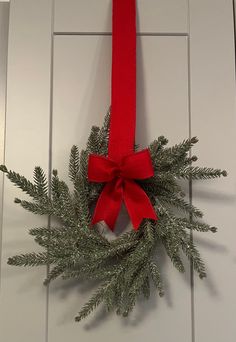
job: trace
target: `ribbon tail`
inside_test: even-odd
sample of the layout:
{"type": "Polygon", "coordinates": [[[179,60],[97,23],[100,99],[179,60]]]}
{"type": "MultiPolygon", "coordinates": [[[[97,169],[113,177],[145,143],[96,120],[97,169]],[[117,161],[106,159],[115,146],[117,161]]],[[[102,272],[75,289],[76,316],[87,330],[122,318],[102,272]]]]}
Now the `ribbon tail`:
{"type": "Polygon", "coordinates": [[[106,184],[103,189],[98,200],[94,213],[92,220],[92,224],[95,224],[99,222],[104,221],[113,232],[114,228],[120,209],[122,203],[123,191],[120,180],[115,180],[106,184]]]}
{"type": "Polygon", "coordinates": [[[135,230],[139,230],[138,229],[143,219],[146,218],[157,220],[158,218],[156,213],[150,201],[150,200],[145,192],[135,181],[129,180],[125,181],[124,190],[124,201],[128,212],[132,223],[135,230]]]}

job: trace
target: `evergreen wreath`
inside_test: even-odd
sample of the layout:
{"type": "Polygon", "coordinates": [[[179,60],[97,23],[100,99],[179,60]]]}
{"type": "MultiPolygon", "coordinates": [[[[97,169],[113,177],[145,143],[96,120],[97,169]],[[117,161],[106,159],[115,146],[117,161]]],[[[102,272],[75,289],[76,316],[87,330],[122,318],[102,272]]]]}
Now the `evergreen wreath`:
{"type": "Polygon", "coordinates": [[[92,153],[107,156],[109,129],[109,111],[101,128],[93,126],[87,142],[86,149],[79,151],[77,146],[72,146],[69,163],[69,177],[73,184],[73,191],[70,191],[68,186],[64,181],[59,179],[57,170],[53,170],[49,183],[45,174],[41,167],[35,167],[34,171],[33,182],[13,171],[9,171],[5,165],[0,165],[0,170],[5,173],[10,181],[31,197],[33,201],[27,201],[16,198],[15,202],[19,204],[25,209],[37,215],[47,215],[60,220],[61,224],[56,227],[39,227],[30,229],[29,233],[40,246],[45,249],[41,252],[35,252],[13,256],[8,259],[8,264],[18,266],[33,266],[50,265],[50,270],[44,284],[48,284],[53,280],[60,276],[64,279],[74,278],[100,281],[100,286],[74,319],[79,321],[89,315],[102,301],[108,311],[115,310],[118,315],[126,316],[132,311],[138,296],[142,295],[148,299],[150,295],[150,283],[153,282],[160,296],[164,295],[162,280],[156,255],[157,247],[160,242],[164,245],[167,254],[178,271],[185,272],[181,256],[182,252],[187,256],[201,279],[207,276],[204,264],[191,236],[191,231],[211,232],[215,233],[217,229],[199,221],[203,215],[201,211],[184,199],[185,195],[178,183],[178,179],[193,180],[201,180],[215,178],[228,175],[225,170],[191,166],[198,158],[189,154],[194,144],[198,141],[196,137],[185,140],[179,144],[172,147],[166,147],[168,140],[162,136],[152,142],[149,147],[155,174],[152,178],[138,182],[148,195],[159,217],[158,221],[144,219],[138,231],[133,230],[124,233],[110,242],[96,226],[91,229],[91,207],[100,194],[104,184],[88,183],[87,172],[88,156],[92,153]]]}

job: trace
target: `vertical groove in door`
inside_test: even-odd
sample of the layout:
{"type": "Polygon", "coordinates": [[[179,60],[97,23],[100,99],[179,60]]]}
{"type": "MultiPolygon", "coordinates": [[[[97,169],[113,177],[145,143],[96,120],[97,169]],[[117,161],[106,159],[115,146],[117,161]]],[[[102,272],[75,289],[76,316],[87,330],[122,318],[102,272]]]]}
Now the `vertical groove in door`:
{"type": "MultiPolygon", "coordinates": [[[[1,53],[0,58],[0,164],[4,164],[5,158],[5,126],[6,106],[7,100],[6,102],[7,86],[7,66],[8,44],[9,20],[9,13],[10,3],[0,3],[0,49],[1,53]]],[[[0,176],[0,238],[0,289],[1,287],[1,268],[2,246],[2,236],[3,214],[3,209],[4,187],[4,177],[2,173],[0,176]]]]}
{"type": "MultiPolygon", "coordinates": [[[[189,123],[189,138],[193,137],[192,136],[192,123],[191,112],[192,106],[191,108],[192,103],[191,102],[191,31],[190,4],[190,0],[188,0],[188,34],[187,39],[188,69],[188,101],[189,123]]],[[[190,264],[190,276],[191,298],[190,302],[191,308],[191,342],[195,342],[195,313],[194,292],[194,274],[193,263],[191,259],[190,264]]],[[[193,195],[192,186],[192,181],[190,178],[189,183],[189,203],[192,204],[193,195]]],[[[193,232],[191,229],[190,234],[191,240],[193,240],[193,232]]],[[[190,221],[192,220],[192,216],[190,213],[190,221]]],[[[190,149],[190,158],[192,155],[192,153],[190,149]]]]}
{"type": "Polygon", "coordinates": [[[235,63],[235,67],[236,65],[236,7],[235,0],[232,0],[232,6],[233,14],[233,18],[234,34],[234,49],[235,57],[234,55],[235,63]]]}
{"type": "MultiPolygon", "coordinates": [[[[51,7],[51,51],[50,72],[50,102],[49,123],[49,141],[48,162],[48,175],[49,193],[49,197],[51,197],[51,185],[52,163],[52,143],[53,121],[53,79],[54,57],[54,20],[55,4],[55,0],[52,0],[51,7]]],[[[45,342],[48,342],[49,328],[49,284],[47,285],[46,296],[46,303],[45,324],[45,342]]],[[[50,264],[48,264],[47,266],[46,273],[48,277],[50,270],[50,264]]],[[[48,226],[50,229],[51,222],[51,218],[49,215],[48,220],[48,226]]]]}

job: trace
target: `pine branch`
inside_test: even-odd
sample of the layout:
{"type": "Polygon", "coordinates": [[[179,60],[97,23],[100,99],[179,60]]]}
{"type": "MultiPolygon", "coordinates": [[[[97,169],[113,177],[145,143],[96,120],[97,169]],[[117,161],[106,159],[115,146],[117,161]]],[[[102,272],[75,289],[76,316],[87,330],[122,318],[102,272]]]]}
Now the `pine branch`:
{"type": "Polygon", "coordinates": [[[144,264],[139,270],[133,279],[132,282],[125,299],[126,299],[124,304],[123,302],[123,308],[120,308],[120,313],[122,313],[123,317],[127,317],[134,307],[138,296],[142,293],[144,283],[145,283],[146,278],[148,270],[147,264],[144,264]]]}
{"type": "Polygon", "coordinates": [[[203,213],[197,208],[188,202],[187,202],[181,197],[171,194],[172,195],[165,196],[161,196],[157,197],[157,201],[161,204],[163,204],[163,206],[168,205],[175,207],[177,209],[187,213],[194,216],[195,217],[201,218],[203,217],[203,213]]]}
{"type": "Polygon", "coordinates": [[[146,277],[143,284],[142,288],[142,292],[145,299],[149,299],[150,297],[150,283],[149,278],[147,275],[146,277]]]}
{"type": "Polygon", "coordinates": [[[163,286],[159,269],[156,263],[152,261],[149,265],[150,274],[153,282],[158,291],[160,296],[162,297],[164,294],[163,286]]]}
{"type": "Polygon", "coordinates": [[[105,282],[96,292],[84,306],[82,309],[75,318],[75,321],[78,322],[85,318],[101,303],[104,299],[106,292],[107,291],[109,287],[109,283],[105,282]]]}
{"type": "Polygon", "coordinates": [[[99,136],[99,140],[98,149],[100,155],[107,155],[108,149],[109,128],[110,124],[110,109],[111,111],[110,107],[104,119],[104,121],[103,125],[100,130],[99,136]]]}
{"type": "Polygon", "coordinates": [[[78,147],[74,145],[75,146],[72,146],[70,155],[69,164],[69,177],[73,184],[76,184],[79,171],[79,162],[80,158],[79,151],[78,147]]]}
{"type": "Polygon", "coordinates": [[[165,145],[166,145],[168,144],[168,140],[163,136],[159,136],[157,140],[155,140],[149,145],[149,149],[152,161],[155,163],[155,162],[158,157],[159,151],[163,150],[165,145]]]}
{"type": "Polygon", "coordinates": [[[208,224],[195,221],[191,221],[187,219],[181,218],[177,218],[178,226],[184,229],[195,230],[201,232],[210,232],[215,233],[217,232],[217,228],[209,225],[208,224]]]}
{"type": "Polygon", "coordinates": [[[117,257],[124,254],[128,253],[131,249],[131,251],[136,247],[137,243],[138,242],[127,242],[127,243],[112,247],[113,248],[102,250],[104,251],[99,252],[94,255],[91,255],[91,259],[93,259],[93,261],[97,263],[102,262],[106,259],[111,258],[116,256],[117,257]]]}
{"type": "Polygon", "coordinates": [[[206,277],[206,272],[204,263],[201,258],[200,255],[200,254],[193,243],[191,237],[186,235],[186,237],[184,238],[182,238],[182,249],[183,251],[192,263],[195,271],[199,274],[199,276],[201,279],[206,277]]]}
{"type": "Polygon", "coordinates": [[[129,243],[135,243],[139,241],[141,233],[141,229],[137,230],[139,231],[134,231],[134,230],[124,233],[115,239],[111,241],[110,240],[110,245],[113,246],[122,245],[120,244],[129,243]]]}
{"type": "Polygon", "coordinates": [[[93,153],[97,154],[99,153],[100,133],[100,128],[96,126],[92,126],[90,135],[87,142],[87,149],[86,149],[89,153],[93,153]]]}
{"type": "Polygon", "coordinates": [[[198,141],[196,137],[192,137],[194,138],[184,140],[184,141],[179,144],[169,148],[166,148],[160,151],[156,158],[155,162],[154,167],[157,172],[163,171],[167,171],[167,170],[172,172],[175,170],[175,166],[177,165],[181,165],[185,162],[188,157],[188,153],[193,146],[198,141]]]}
{"type": "Polygon", "coordinates": [[[10,170],[9,172],[5,165],[1,165],[0,167],[0,171],[4,172],[7,176],[7,177],[15,186],[19,187],[22,191],[27,193],[30,196],[36,199],[38,199],[38,194],[37,187],[23,176],[20,175],[20,174],[10,170]]]}
{"type": "Polygon", "coordinates": [[[46,203],[48,204],[42,204],[30,202],[16,198],[15,201],[15,203],[17,203],[21,205],[24,209],[34,214],[41,215],[50,215],[53,213],[50,204],[46,203]]]}
{"type": "Polygon", "coordinates": [[[91,229],[90,227],[86,229],[83,227],[84,228],[80,228],[78,232],[78,236],[77,237],[87,241],[90,241],[92,244],[109,247],[113,245],[103,236],[98,233],[95,229],[91,229]]]}
{"type": "Polygon", "coordinates": [[[43,237],[47,238],[52,237],[60,237],[61,235],[65,235],[65,231],[64,229],[60,227],[61,228],[51,227],[35,227],[37,228],[33,228],[29,229],[29,234],[33,236],[39,237],[43,237]]]}
{"type": "Polygon", "coordinates": [[[176,156],[179,157],[183,155],[186,155],[190,150],[198,141],[197,137],[192,137],[192,138],[184,140],[179,144],[177,144],[172,147],[165,149],[164,153],[171,156],[176,157],[176,156]]]}
{"type": "Polygon", "coordinates": [[[106,280],[110,280],[115,276],[117,271],[116,272],[115,266],[107,265],[108,264],[102,265],[95,265],[87,264],[83,266],[79,265],[75,265],[75,266],[65,270],[63,276],[62,274],[63,279],[68,279],[72,278],[83,279],[98,280],[102,281],[106,280]]]}
{"type": "Polygon", "coordinates": [[[50,271],[47,277],[44,281],[44,285],[48,285],[51,281],[56,279],[57,278],[62,275],[65,269],[63,266],[59,265],[58,265],[54,267],[50,270],[50,271]]]}
{"type": "Polygon", "coordinates": [[[49,258],[48,260],[48,256],[47,252],[43,252],[39,253],[32,252],[32,253],[23,254],[14,256],[8,259],[8,263],[9,265],[20,266],[36,266],[47,265],[49,258]]]}
{"type": "Polygon", "coordinates": [[[164,196],[171,197],[172,195],[179,196],[183,196],[183,191],[181,187],[177,182],[173,175],[167,172],[163,173],[160,173],[149,179],[144,181],[140,182],[139,183],[148,194],[151,198],[152,195],[153,197],[164,196]]]}
{"type": "Polygon", "coordinates": [[[78,218],[81,225],[81,226],[88,227],[90,226],[91,219],[89,209],[89,197],[88,186],[87,181],[83,181],[85,180],[81,174],[78,179],[76,193],[77,203],[76,201],[78,218]]]}
{"type": "Polygon", "coordinates": [[[204,168],[199,167],[195,167],[189,166],[191,167],[188,167],[178,173],[176,173],[176,176],[179,178],[197,180],[212,179],[217,178],[222,176],[225,177],[227,176],[227,172],[224,170],[210,168],[202,167],[204,168]]]}
{"type": "Polygon", "coordinates": [[[35,167],[34,172],[34,180],[37,191],[39,197],[47,197],[48,191],[48,185],[46,176],[44,172],[41,167],[37,166],[39,167],[35,167]]]}
{"type": "Polygon", "coordinates": [[[179,254],[179,247],[176,247],[175,243],[168,241],[169,238],[167,236],[166,238],[162,238],[162,242],[165,248],[166,252],[174,266],[180,273],[184,273],[185,271],[185,269],[183,263],[179,254]]]}
{"type": "Polygon", "coordinates": [[[53,170],[53,174],[51,183],[52,203],[52,215],[53,215],[59,218],[67,225],[76,225],[77,223],[77,214],[74,205],[74,201],[70,193],[70,191],[66,183],[65,182],[60,180],[59,178],[56,170],[53,170]]]}
{"type": "Polygon", "coordinates": [[[146,241],[150,247],[151,249],[151,246],[154,247],[156,240],[155,241],[155,236],[154,227],[151,221],[146,219],[143,224],[144,237],[146,241]]]}

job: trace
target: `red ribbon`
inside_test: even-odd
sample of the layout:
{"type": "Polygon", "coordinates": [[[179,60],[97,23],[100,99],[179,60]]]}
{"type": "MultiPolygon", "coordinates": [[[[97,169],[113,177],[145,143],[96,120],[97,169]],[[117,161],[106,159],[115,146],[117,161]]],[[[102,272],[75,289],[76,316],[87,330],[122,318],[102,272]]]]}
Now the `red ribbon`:
{"type": "Polygon", "coordinates": [[[108,152],[108,157],[94,155],[90,155],[88,165],[88,179],[92,182],[97,182],[106,183],[98,200],[95,210],[92,222],[94,224],[100,221],[105,221],[112,231],[119,213],[122,201],[124,201],[133,225],[137,230],[143,218],[157,219],[157,216],[148,197],[142,188],[137,184],[135,180],[148,178],[154,175],[150,154],[148,150],[144,150],[140,152],[134,153],[136,109],[136,4],[135,0],[113,0],[113,23],[112,46],[112,89],[111,98],[112,98],[108,152]]]}

